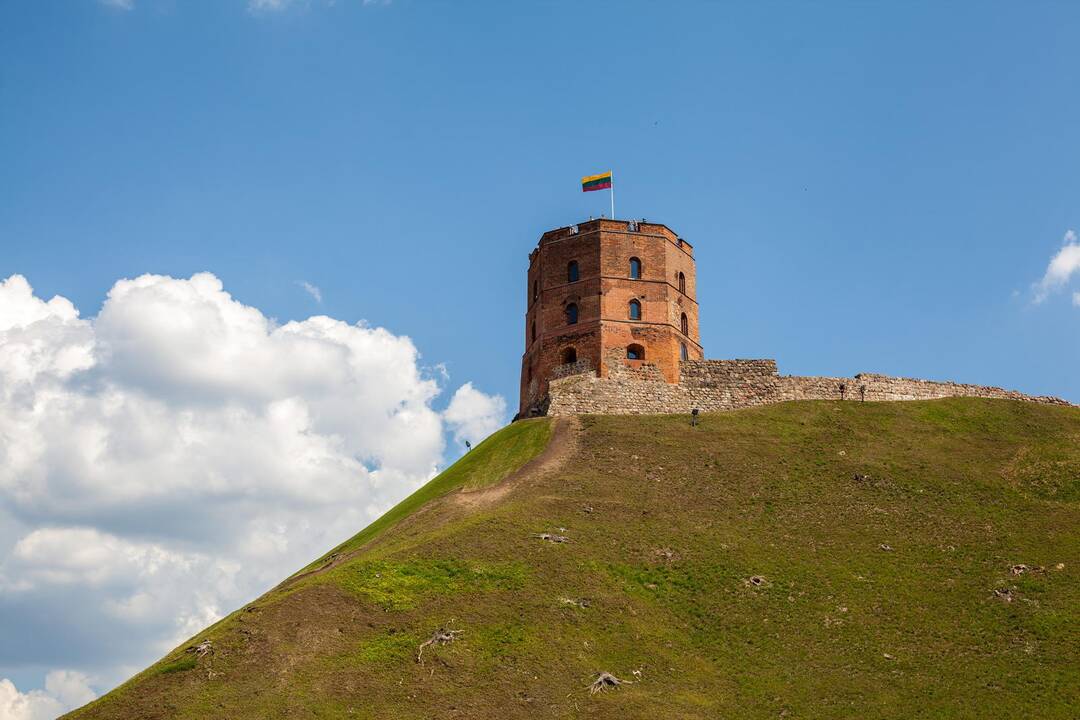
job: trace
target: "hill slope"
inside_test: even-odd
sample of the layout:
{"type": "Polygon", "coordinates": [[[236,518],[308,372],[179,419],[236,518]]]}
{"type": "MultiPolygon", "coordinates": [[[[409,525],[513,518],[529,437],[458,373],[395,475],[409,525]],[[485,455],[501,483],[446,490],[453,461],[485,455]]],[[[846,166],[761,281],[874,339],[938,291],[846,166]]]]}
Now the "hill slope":
{"type": "Polygon", "coordinates": [[[958,399],[915,403],[795,403],[705,417],[696,429],[683,417],[586,417],[571,421],[530,420],[501,430],[381,522],[70,718],[537,718],[1077,717],[1080,700],[1080,410],[1002,401],[958,399]],[[603,670],[634,683],[591,696],[584,688],[603,670]],[[439,628],[460,631],[453,642],[417,648],[439,628]],[[540,539],[541,532],[568,537],[564,544],[540,539]],[[208,639],[205,655],[186,649],[208,639]]]}

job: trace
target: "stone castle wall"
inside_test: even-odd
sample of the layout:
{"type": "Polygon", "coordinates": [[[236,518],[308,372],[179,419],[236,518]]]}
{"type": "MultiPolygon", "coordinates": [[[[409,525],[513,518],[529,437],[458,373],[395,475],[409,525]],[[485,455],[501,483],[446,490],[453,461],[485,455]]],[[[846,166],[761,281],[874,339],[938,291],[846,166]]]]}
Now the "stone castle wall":
{"type": "Polygon", "coordinates": [[[682,362],[680,383],[665,383],[662,372],[646,363],[628,364],[613,357],[608,362],[609,376],[601,379],[590,367],[566,367],[549,384],[547,411],[548,415],[603,414],[643,414],[688,413],[693,407],[705,412],[724,411],[796,400],[894,401],[968,397],[1021,400],[1047,404],[1072,405],[1061,398],[1029,395],[994,387],[896,377],[866,373],[848,377],[822,377],[780,376],[775,360],[695,360],[682,362]]]}

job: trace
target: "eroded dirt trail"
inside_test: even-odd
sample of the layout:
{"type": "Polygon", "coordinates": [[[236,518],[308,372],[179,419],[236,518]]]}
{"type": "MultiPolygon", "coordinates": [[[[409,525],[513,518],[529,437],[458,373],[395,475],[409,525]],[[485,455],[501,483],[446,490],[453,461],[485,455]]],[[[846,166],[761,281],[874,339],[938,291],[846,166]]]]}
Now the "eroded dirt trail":
{"type": "Polygon", "coordinates": [[[450,494],[444,498],[456,506],[468,509],[476,509],[488,506],[500,500],[513,490],[535,479],[560,471],[576,454],[579,448],[582,429],[580,417],[561,417],[554,419],[552,436],[544,450],[538,455],[520,468],[492,486],[472,490],[462,488],[450,494]]]}
{"type": "MultiPolygon", "coordinates": [[[[576,417],[562,417],[553,419],[552,435],[545,448],[536,456],[521,467],[493,485],[472,490],[463,487],[430,501],[410,515],[401,519],[394,527],[404,528],[416,523],[418,519],[430,520],[432,516],[448,509],[454,514],[473,511],[490,506],[503,498],[512,490],[562,469],[578,451],[582,429],[581,420],[576,417]]],[[[280,584],[277,589],[287,588],[301,580],[322,574],[365,552],[379,538],[373,538],[369,543],[346,552],[331,554],[321,566],[295,575],[280,584]]]]}

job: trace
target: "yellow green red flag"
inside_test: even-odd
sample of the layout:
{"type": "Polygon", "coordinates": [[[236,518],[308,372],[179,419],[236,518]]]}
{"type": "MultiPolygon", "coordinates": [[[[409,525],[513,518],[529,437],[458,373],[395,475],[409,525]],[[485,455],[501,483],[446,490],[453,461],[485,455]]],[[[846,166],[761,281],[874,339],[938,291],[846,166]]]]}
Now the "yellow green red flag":
{"type": "Polygon", "coordinates": [[[608,172],[596,175],[588,176],[582,178],[582,191],[585,192],[612,188],[612,171],[608,172]]]}

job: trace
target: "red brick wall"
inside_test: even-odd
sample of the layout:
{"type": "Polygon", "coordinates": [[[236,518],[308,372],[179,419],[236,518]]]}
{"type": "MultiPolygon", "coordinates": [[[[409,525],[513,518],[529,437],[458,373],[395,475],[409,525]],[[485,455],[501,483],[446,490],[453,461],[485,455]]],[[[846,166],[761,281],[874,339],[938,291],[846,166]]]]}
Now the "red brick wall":
{"type": "Polygon", "coordinates": [[[562,364],[566,348],[574,347],[578,361],[590,361],[590,367],[599,367],[600,337],[600,263],[598,234],[583,231],[572,235],[568,227],[543,234],[537,249],[530,254],[530,265],[527,278],[529,303],[525,326],[525,351],[522,361],[520,407],[522,411],[541,400],[547,394],[547,382],[554,368],[562,364]],[[578,305],[578,322],[574,325],[567,325],[566,306],[571,303],[578,305]],[[568,266],[572,260],[578,263],[578,281],[569,283],[568,266]],[[536,339],[532,341],[532,328],[535,321],[536,339]],[[538,290],[534,299],[534,287],[538,290]]]}
{"type": "Polygon", "coordinates": [[[689,359],[703,359],[698,330],[698,309],[695,301],[696,277],[692,246],[662,224],[642,223],[633,231],[627,221],[595,220],[579,225],[577,234],[565,227],[545,233],[531,255],[526,287],[528,306],[525,321],[525,351],[522,362],[520,411],[524,412],[545,398],[550,377],[560,374],[566,348],[575,347],[579,364],[583,361],[605,378],[613,361],[627,366],[641,363],[625,360],[625,348],[632,343],[645,347],[645,363],[655,367],[670,384],[678,382],[681,345],[686,344],[689,359]],[[578,324],[566,325],[566,306],[570,303],[578,305],[578,324]],[[630,279],[630,258],[641,260],[641,279],[630,279]],[[629,317],[629,301],[637,299],[642,309],[640,321],[629,317]],[[578,262],[579,281],[568,282],[567,267],[570,261],[578,262]],[[678,273],[685,274],[686,294],[679,292],[678,273]],[[687,314],[688,336],[681,332],[681,314],[687,314]],[[532,327],[535,322],[537,339],[532,340],[532,327]]]}

